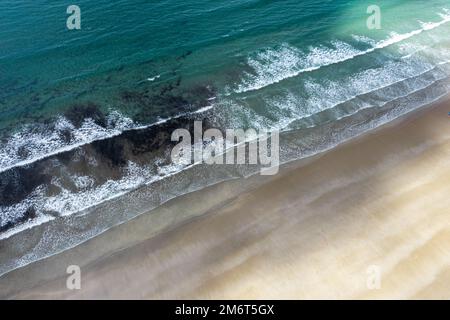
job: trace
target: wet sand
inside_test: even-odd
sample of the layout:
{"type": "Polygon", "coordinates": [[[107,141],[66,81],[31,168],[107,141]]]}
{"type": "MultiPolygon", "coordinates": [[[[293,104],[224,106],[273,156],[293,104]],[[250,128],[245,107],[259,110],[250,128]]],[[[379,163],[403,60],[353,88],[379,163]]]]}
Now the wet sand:
{"type": "Polygon", "coordinates": [[[450,299],[450,126],[450,103],[446,100],[342,145],[308,162],[294,163],[284,167],[276,177],[255,177],[227,182],[173,200],[154,211],[115,228],[75,248],[9,273],[0,278],[0,298],[63,299],[121,298],[170,299],[212,298],[219,299],[307,299],[380,298],[395,299],[418,298],[450,299]],[[65,270],[69,264],[81,265],[81,290],[67,290],[65,270]]]}

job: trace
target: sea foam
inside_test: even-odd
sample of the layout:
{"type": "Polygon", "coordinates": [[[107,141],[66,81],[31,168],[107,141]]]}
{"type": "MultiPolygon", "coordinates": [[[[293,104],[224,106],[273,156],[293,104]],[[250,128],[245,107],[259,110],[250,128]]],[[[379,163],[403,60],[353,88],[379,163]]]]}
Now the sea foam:
{"type": "Polygon", "coordinates": [[[283,44],[279,49],[267,49],[253,57],[248,58],[247,64],[254,70],[254,74],[246,73],[242,81],[233,92],[241,93],[258,90],[290,78],[298,76],[303,73],[315,71],[334,64],[342,63],[360,56],[366,55],[402,42],[406,40],[421,34],[426,31],[430,31],[450,22],[450,15],[447,10],[438,15],[443,19],[438,22],[420,22],[422,28],[403,34],[399,34],[395,32],[391,32],[389,38],[378,42],[365,36],[353,35],[353,39],[371,45],[370,49],[358,50],[348,43],[341,41],[334,41],[330,43],[329,47],[323,46],[315,47],[311,47],[309,51],[305,52],[288,44],[283,44]]]}

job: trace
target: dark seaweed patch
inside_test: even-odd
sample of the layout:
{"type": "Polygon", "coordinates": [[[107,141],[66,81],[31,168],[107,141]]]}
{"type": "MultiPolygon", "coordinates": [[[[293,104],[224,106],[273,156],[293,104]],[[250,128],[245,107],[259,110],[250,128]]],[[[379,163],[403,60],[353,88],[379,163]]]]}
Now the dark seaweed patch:
{"type": "Polygon", "coordinates": [[[60,163],[67,165],[71,162],[73,158],[76,151],[75,149],[73,150],[68,150],[70,151],[60,153],[55,155],[54,157],[59,160],[60,163]]]}
{"type": "Polygon", "coordinates": [[[106,127],[106,120],[105,116],[101,110],[100,110],[99,106],[91,102],[88,102],[84,104],[78,104],[74,105],[68,110],[64,114],[67,119],[73,123],[76,127],[80,127],[85,119],[89,118],[93,120],[98,126],[106,127]]]}
{"type": "Polygon", "coordinates": [[[137,92],[130,91],[126,90],[121,93],[120,96],[122,100],[128,103],[133,102],[139,101],[141,99],[141,95],[137,92]]]}
{"type": "Polygon", "coordinates": [[[17,168],[14,168],[4,172],[0,173],[0,205],[11,205],[19,202],[28,197],[35,188],[41,185],[50,183],[51,179],[49,175],[42,173],[38,170],[30,170],[24,167],[17,168]]]}
{"type": "Polygon", "coordinates": [[[100,154],[107,159],[108,159],[113,166],[122,166],[126,164],[126,159],[124,151],[124,146],[121,140],[117,139],[111,138],[113,139],[108,139],[104,140],[96,141],[92,143],[92,147],[100,154]]]}

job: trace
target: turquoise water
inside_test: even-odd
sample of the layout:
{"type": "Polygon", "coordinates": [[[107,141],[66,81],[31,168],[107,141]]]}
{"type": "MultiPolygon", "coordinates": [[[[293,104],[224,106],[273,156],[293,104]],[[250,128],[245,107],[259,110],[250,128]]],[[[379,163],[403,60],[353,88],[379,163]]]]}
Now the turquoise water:
{"type": "Polygon", "coordinates": [[[442,97],[450,91],[450,1],[296,0],[271,1],[263,0],[113,1],[59,1],[55,4],[42,0],[3,0],[0,7],[0,242],[51,222],[66,226],[72,240],[61,241],[59,232],[48,227],[45,245],[21,260],[3,262],[0,273],[76,244],[132,217],[149,204],[135,205],[127,216],[111,214],[125,209],[117,205],[99,218],[93,218],[97,226],[82,232],[75,222],[65,220],[117,198],[167,178],[166,193],[155,191],[158,197],[155,206],[173,196],[228,178],[245,175],[240,167],[218,174],[206,167],[187,177],[172,178],[185,169],[167,163],[165,144],[165,134],[182,118],[194,115],[220,128],[250,128],[282,131],[281,160],[285,162],[313,155],[442,97]],[[77,4],[81,10],[81,30],[66,29],[67,6],[77,4]],[[381,29],[369,29],[367,7],[375,3],[381,8],[381,29]]]}
{"type": "MultiPolygon", "coordinates": [[[[440,21],[442,9],[450,6],[449,1],[377,1],[382,10],[382,30],[368,30],[366,26],[367,8],[372,1],[193,1],[77,1],[81,11],[82,30],[69,31],[66,27],[66,8],[71,2],[64,1],[54,4],[39,0],[35,1],[2,1],[0,13],[1,128],[10,123],[34,122],[41,113],[46,116],[61,112],[76,101],[95,100],[105,109],[112,108],[122,110],[132,116],[139,113],[138,106],[126,106],[117,96],[122,90],[143,90],[174,81],[180,76],[182,86],[211,84],[221,93],[227,88],[234,88],[242,82],[250,60],[267,50],[273,50],[273,58],[279,62],[266,76],[284,80],[283,72],[289,72],[288,63],[298,64],[297,50],[306,54],[323,46],[333,51],[333,43],[345,44],[338,53],[323,51],[310,63],[319,65],[338,54],[345,55],[354,50],[370,47],[370,42],[356,41],[353,36],[366,36],[375,42],[389,38],[392,32],[403,34],[422,28],[420,22],[440,21]],[[161,76],[151,83],[145,79],[161,76]],[[179,58],[191,52],[184,60],[179,58]]],[[[342,65],[348,74],[382,65],[390,52],[399,49],[395,46],[342,65]]],[[[421,39],[411,39],[404,43],[433,45],[426,36],[421,39]]],[[[328,70],[317,76],[319,84],[322,77],[342,76],[328,70]]],[[[449,26],[443,26],[438,34],[444,38],[449,26]]],[[[260,85],[269,84],[270,79],[260,85]]],[[[162,116],[156,112],[153,116],[162,116]]]]}

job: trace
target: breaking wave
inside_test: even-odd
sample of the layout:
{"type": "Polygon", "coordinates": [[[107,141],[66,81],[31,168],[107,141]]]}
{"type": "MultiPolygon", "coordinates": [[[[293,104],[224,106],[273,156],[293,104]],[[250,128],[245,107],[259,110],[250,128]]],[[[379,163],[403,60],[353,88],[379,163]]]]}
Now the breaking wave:
{"type": "Polygon", "coordinates": [[[298,76],[303,73],[315,71],[328,66],[348,61],[357,57],[366,55],[402,42],[426,31],[430,31],[450,22],[450,15],[447,11],[440,14],[442,20],[438,22],[421,22],[422,28],[403,34],[392,32],[389,38],[378,42],[372,39],[362,36],[354,35],[353,38],[358,41],[370,45],[370,48],[363,50],[356,49],[348,43],[341,41],[332,41],[329,47],[323,46],[313,47],[306,53],[296,48],[286,44],[277,49],[268,49],[257,54],[256,57],[250,57],[247,62],[250,67],[254,70],[254,74],[247,73],[242,81],[234,91],[237,93],[241,93],[258,90],[280,82],[286,79],[298,76]]]}

